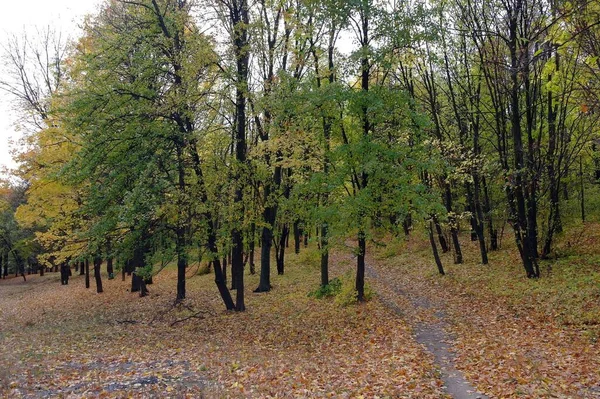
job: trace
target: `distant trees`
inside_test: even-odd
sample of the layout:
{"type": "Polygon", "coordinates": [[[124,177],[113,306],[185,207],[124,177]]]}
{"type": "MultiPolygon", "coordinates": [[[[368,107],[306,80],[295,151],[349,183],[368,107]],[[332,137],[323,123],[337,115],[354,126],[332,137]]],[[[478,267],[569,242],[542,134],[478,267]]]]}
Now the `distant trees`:
{"type": "Polygon", "coordinates": [[[31,246],[33,239],[31,232],[19,228],[14,216],[15,209],[23,202],[26,188],[24,185],[13,185],[6,181],[0,181],[0,253],[1,263],[3,267],[2,272],[2,278],[8,277],[10,262],[12,264],[15,277],[19,275],[25,280],[26,266],[29,257],[37,255],[31,252],[33,248],[31,246]]]}

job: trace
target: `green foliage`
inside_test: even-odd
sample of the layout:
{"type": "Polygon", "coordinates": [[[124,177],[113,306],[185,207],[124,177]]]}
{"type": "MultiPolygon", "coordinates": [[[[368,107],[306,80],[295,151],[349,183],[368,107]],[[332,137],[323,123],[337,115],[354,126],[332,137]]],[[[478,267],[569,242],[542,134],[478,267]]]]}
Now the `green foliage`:
{"type": "Polygon", "coordinates": [[[208,263],[204,263],[199,265],[196,274],[197,275],[201,276],[202,275],[206,275],[211,273],[211,268],[210,268],[208,263]]]}
{"type": "MultiPolygon", "coordinates": [[[[358,296],[355,286],[355,282],[353,274],[347,273],[342,276],[341,283],[341,289],[339,293],[335,296],[334,302],[338,305],[344,307],[352,305],[357,304],[358,296]]],[[[364,298],[367,302],[374,296],[374,292],[367,282],[364,289],[364,298]]]]}
{"type": "Polygon", "coordinates": [[[301,252],[297,255],[298,263],[301,265],[309,267],[313,269],[317,269],[320,264],[320,252],[312,249],[313,248],[309,248],[299,251],[301,252]]]}
{"type": "Polygon", "coordinates": [[[153,275],[153,267],[151,264],[143,267],[138,267],[135,269],[135,273],[142,278],[142,279],[147,280],[151,279],[153,275]]]}
{"type": "Polygon", "coordinates": [[[309,293],[309,297],[313,297],[319,299],[330,297],[334,297],[341,293],[342,285],[342,281],[337,277],[331,280],[328,285],[322,286],[318,289],[309,293]]]}
{"type": "MultiPolygon", "coordinates": [[[[337,277],[331,280],[327,285],[323,286],[316,290],[309,293],[309,297],[313,297],[317,299],[330,298],[334,298],[334,302],[338,305],[344,307],[352,305],[357,303],[357,292],[355,288],[354,279],[353,275],[349,272],[340,277],[337,277]]],[[[366,284],[365,289],[365,300],[369,300],[373,297],[374,293],[369,284],[366,284]]]]}

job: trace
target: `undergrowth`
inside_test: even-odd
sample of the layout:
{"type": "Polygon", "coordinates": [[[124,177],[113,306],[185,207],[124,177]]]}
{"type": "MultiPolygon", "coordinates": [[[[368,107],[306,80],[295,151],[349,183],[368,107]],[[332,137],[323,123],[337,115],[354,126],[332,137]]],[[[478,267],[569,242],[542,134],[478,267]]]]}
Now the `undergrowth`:
{"type": "MultiPolygon", "coordinates": [[[[355,281],[351,272],[346,272],[341,278],[339,277],[330,280],[329,284],[322,286],[316,290],[309,293],[309,296],[319,299],[328,298],[334,298],[334,302],[338,305],[344,307],[358,303],[358,293],[355,287],[355,281]]],[[[369,283],[365,283],[364,296],[365,301],[369,301],[374,296],[374,292],[369,283]]]]}

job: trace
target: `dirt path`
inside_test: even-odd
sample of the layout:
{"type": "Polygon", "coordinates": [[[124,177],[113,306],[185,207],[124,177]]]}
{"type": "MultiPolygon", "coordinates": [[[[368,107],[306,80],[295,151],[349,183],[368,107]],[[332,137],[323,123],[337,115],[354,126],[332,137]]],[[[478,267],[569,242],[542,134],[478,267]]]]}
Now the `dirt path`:
{"type": "Polygon", "coordinates": [[[453,339],[448,333],[446,317],[443,311],[436,310],[430,301],[426,297],[410,295],[400,287],[384,279],[372,265],[366,265],[366,273],[377,286],[377,291],[381,301],[397,314],[403,316],[412,326],[415,332],[416,341],[425,346],[430,353],[434,356],[436,364],[440,369],[447,393],[456,399],[487,399],[488,397],[477,392],[475,388],[469,383],[462,372],[456,368],[453,351],[453,339]]]}

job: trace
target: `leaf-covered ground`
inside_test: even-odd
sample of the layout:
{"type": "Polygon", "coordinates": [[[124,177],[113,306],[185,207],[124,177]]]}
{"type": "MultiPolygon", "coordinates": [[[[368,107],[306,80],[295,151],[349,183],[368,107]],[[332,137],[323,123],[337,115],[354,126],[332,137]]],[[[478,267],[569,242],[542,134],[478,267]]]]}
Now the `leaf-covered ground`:
{"type": "MultiPolygon", "coordinates": [[[[188,298],[183,307],[172,308],[175,286],[175,271],[167,269],[156,277],[149,297],[141,298],[127,291],[130,282],[104,280],[105,292],[97,295],[92,288],[86,291],[82,277],[74,276],[68,286],[61,286],[58,275],[30,276],[26,284],[17,278],[0,282],[0,332],[3,344],[0,365],[1,396],[16,397],[266,397],[391,397],[440,398],[444,396],[439,378],[431,356],[413,339],[409,325],[376,300],[358,307],[340,307],[330,300],[319,300],[307,296],[319,283],[318,267],[314,253],[307,252],[290,256],[285,276],[272,276],[273,291],[265,294],[251,293],[258,284],[257,276],[247,276],[247,312],[240,314],[224,312],[211,275],[195,276],[191,267],[188,283],[188,298]],[[178,323],[172,324],[189,316],[197,316],[178,323]]],[[[334,276],[343,273],[347,265],[340,259],[332,272],[334,276]]]]}
{"type": "MultiPolygon", "coordinates": [[[[600,398],[600,255],[597,250],[600,239],[600,225],[589,224],[571,229],[569,235],[560,240],[557,251],[561,257],[540,263],[542,277],[538,280],[528,280],[509,236],[505,238],[505,249],[490,253],[490,264],[485,266],[479,263],[478,243],[462,239],[465,265],[453,265],[451,254],[445,254],[443,260],[447,273],[444,277],[437,275],[429,244],[422,236],[390,241],[386,247],[378,249],[370,264],[381,274],[386,276],[386,284],[402,291],[400,307],[407,310],[407,318],[435,318],[434,311],[442,311],[455,339],[454,347],[458,353],[456,365],[477,388],[494,398],[600,398]],[[410,301],[428,301],[424,310],[410,313],[410,301]]],[[[380,291],[387,288],[378,286],[380,291]]]]}
{"type": "MultiPolygon", "coordinates": [[[[479,265],[477,244],[462,240],[466,263],[453,266],[450,253],[443,256],[447,277],[437,276],[426,237],[414,233],[410,240],[388,238],[386,247],[372,248],[368,263],[373,272],[367,279],[377,293],[374,300],[359,306],[341,307],[331,300],[319,300],[306,295],[319,284],[318,256],[315,250],[289,256],[285,276],[272,275],[273,291],[265,294],[251,293],[258,283],[258,276],[247,276],[247,312],[240,314],[224,312],[211,275],[195,275],[195,267],[189,268],[188,297],[183,306],[173,307],[176,271],[167,268],[156,277],[149,297],[141,298],[127,291],[130,281],[104,280],[105,294],[84,289],[83,277],[75,276],[68,286],[60,286],[58,274],[0,281],[0,335],[3,345],[0,357],[0,397],[52,398],[57,397],[204,397],[211,398],[326,397],[447,398],[433,356],[415,341],[413,327],[422,321],[435,324],[442,317],[457,354],[455,365],[473,386],[493,398],[600,398],[600,256],[595,253],[600,237],[599,225],[586,225],[563,237],[558,245],[559,258],[541,263],[543,277],[537,281],[527,280],[508,239],[504,249],[490,254],[490,266],[479,265]]],[[[340,276],[353,267],[351,256],[338,250],[332,258],[332,276],[340,276]]]]}

